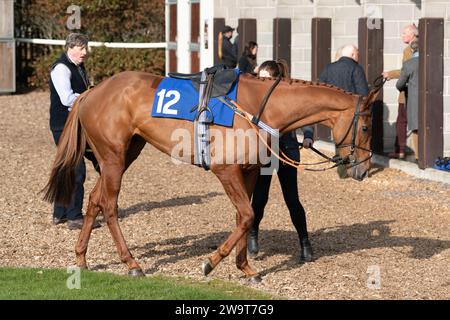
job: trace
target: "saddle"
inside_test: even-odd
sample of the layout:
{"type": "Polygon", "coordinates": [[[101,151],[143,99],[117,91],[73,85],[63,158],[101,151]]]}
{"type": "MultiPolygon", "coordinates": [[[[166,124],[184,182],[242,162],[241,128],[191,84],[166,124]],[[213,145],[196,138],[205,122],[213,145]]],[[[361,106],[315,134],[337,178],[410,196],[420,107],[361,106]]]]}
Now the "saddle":
{"type": "MultiPolygon", "coordinates": [[[[206,68],[204,72],[213,81],[211,94],[209,98],[214,98],[224,96],[228,93],[236,80],[238,76],[234,69],[225,69],[224,65],[217,65],[210,68],[206,68]]],[[[167,75],[172,78],[187,80],[191,80],[192,83],[196,90],[199,90],[201,82],[202,72],[190,74],[176,73],[171,72],[167,75]]]]}
{"type": "Polygon", "coordinates": [[[197,109],[197,115],[194,124],[194,140],[195,144],[194,163],[202,167],[206,170],[209,170],[211,161],[209,126],[213,122],[212,113],[208,106],[209,100],[213,98],[226,96],[237,79],[238,73],[233,69],[225,69],[224,65],[218,65],[206,69],[202,72],[192,74],[172,73],[168,73],[169,77],[186,80],[191,80],[194,87],[199,93],[199,101],[198,106],[194,107],[191,111],[197,109]]]}

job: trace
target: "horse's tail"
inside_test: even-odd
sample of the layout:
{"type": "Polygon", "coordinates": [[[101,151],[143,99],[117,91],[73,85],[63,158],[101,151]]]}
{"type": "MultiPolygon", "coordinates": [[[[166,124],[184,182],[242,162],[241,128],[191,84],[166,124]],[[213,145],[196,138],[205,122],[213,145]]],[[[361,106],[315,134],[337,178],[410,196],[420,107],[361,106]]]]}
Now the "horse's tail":
{"type": "Polygon", "coordinates": [[[86,91],[77,98],[67,120],[60,139],[58,143],[57,150],[50,177],[48,182],[43,190],[44,194],[44,200],[52,203],[56,202],[66,206],[70,204],[75,188],[75,172],[76,168],[82,159],[86,145],[86,138],[85,133],[80,124],[78,108],[80,103],[85,97],[88,91],[86,91]]]}

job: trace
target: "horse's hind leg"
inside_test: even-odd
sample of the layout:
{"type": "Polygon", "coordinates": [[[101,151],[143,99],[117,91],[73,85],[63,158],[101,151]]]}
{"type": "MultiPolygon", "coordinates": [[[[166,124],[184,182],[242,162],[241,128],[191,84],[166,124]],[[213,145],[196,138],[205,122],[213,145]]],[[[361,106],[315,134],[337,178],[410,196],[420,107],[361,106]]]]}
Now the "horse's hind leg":
{"type": "Polygon", "coordinates": [[[95,219],[100,211],[98,204],[99,199],[100,195],[100,191],[101,177],[99,177],[93,189],[90,194],[89,199],[86,215],[81,232],[80,232],[77,243],[75,247],[76,259],[76,263],[78,267],[87,268],[86,255],[88,244],[93,227],[95,219]]]}
{"type": "MultiPolygon", "coordinates": [[[[99,204],[100,200],[101,178],[100,176],[90,194],[86,215],[85,222],[79,236],[75,249],[77,266],[85,268],[87,266],[86,259],[86,255],[88,244],[92,230],[93,224],[100,210],[99,204]]],[[[136,159],[147,142],[139,136],[135,135],[130,142],[125,159],[125,171],[130,165],[136,159]]]]}
{"type": "MultiPolygon", "coordinates": [[[[244,181],[244,177],[240,165],[223,165],[223,166],[212,168],[212,170],[217,176],[221,182],[227,194],[237,210],[237,215],[236,219],[237,223],[237,227],[228,238],[208,260],[209,261],[203,264],[203,271],[205,275],[210,273],[224,257],[228,256],[237,243],[242,237],[246,242],[246,235],[252,224],[253,220],[253,211],[251,207],[244,181]]],[[[256,274],[249,265],[246,257],[246,253],[239,252],[239,263],[238,267],[244,272],[247,277],[254,277],[258,275],[256,274]]],[[[241,249],[247,244],[241,243],[240,247],[241,249]]]]}
{"type": "Polygon", "coordinates": [[[101,192],[99,205],[101,210],[106,218],[107,224],[118,251],[119,256],[122,262],[126,263],[129,270],[129,275],[140,276],[144,276],[142,270],[131,254],[127,246],[118,222],[118,206],[117,206],[119,191],[120,191],[122,176],[125,169],[124,157],[116,157],[108,156],[101,168],[102,172],[101,183],[101,192]]]}

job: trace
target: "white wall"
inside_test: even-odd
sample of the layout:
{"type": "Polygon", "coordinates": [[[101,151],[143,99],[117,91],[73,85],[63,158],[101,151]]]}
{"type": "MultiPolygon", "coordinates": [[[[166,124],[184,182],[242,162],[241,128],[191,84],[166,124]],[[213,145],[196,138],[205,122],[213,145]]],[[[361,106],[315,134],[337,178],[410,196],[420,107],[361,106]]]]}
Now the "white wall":
{"type": "Polygon", "coordinates": [[[190,50],[191,30],[191,8],[189,0],[178,0],[177,3],[177,67],[177,71],[183,73],[191,73],[191,54],[190,50]]]}
{"type": "Polygon", "coordinates": [[[203,70],[207,67],[211,67],[214,63],[214,36],[213,32],[214,20],[214,0],[209,0],[207,1],[200,1],[200,70],[203,70]],[[205,25],[207,25],[207,29],[205,34],[205,25]]]}

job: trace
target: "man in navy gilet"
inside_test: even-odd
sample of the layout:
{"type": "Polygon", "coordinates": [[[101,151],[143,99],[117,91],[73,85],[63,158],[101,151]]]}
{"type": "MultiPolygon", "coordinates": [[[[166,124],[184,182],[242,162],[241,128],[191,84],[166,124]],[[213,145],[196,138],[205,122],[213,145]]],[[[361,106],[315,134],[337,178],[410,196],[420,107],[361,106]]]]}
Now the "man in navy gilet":
{"type": "MultiPolygon", "coordinates": [[[[50,87],[50,127],[55,143],[58,144],[60,137],[69,114],[76,99],[80,94],[88,89],[89,83],[85,68],[83,63],[87,55],[88,43],[88,39],[84,34],[72,33],[66,38],[65,52],[56,60],[51,69],[49,85],[50,87]]],[[[67,208],[57,203],[54,204],[53,221],[54,225],[67,222],[68,228],[72,230],[81,228],[83,224],[83,217],[82,212],[84,193],[84,183],[86,175],[86,168],[83,158],[76,170],[76,183],[74,196],[70,204],[67,208]]],[[[98,167],[95,158],[92,154],[90,158],[94,165],[98,167]]],[[[93,227],[99,227],[100,225],[97,221],[93,227]]]]}

